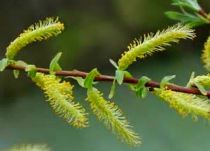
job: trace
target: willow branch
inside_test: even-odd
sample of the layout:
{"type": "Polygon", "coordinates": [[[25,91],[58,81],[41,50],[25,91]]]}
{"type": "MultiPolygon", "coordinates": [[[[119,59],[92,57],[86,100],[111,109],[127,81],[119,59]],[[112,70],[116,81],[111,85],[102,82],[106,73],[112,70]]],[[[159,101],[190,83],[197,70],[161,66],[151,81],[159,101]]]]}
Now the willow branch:
{"type": "MultiPolygon", "coordinates": [[[[169,84],[165,86],[169,89],[173,91],[186,93],[191,94],[193,94],[202,95],[200,91],[196,88],[189,88],[172,84],[169,84]]],[[[75,77],[80,77],[84,78],[89,74],[86,72],[81,71],[77,70],[75,70],[69,71],[64,70],[60,71],[57,71],[56,74],[58,76],[62,76],[66,77],[70,76],[75,77]]],[[[112,82],[115,78],[114,76],[106,75],[100,75],[95,78],[95,81],[101,81],[108,82],[112,82]]],[[[160,88],[160,83],[155,81],[150,81],[144,85],[152,90],[154,88],[160,88]]],[[[6,68],[10,70],[14,70],[25,71],[25,67],[24,66],[14,65],[10,65],[6,68]]],[[[124,83],[131,84],[136,84],[138,83],[138,79],[136,78],[131,78],[125,77],[123,81],[124,83]]],[[[49,69],[43,68],[36,68],[37,70],[37,72],[39,72],[43,73],[48,74],[50,73],[49,69]]],[[[210,97],[210,91],[207,91],[207,96],[210,97]]]]}
{"type": "Polygon", "coordinates": [[[197,13],[207,19],[209,22],[210,20],[210,19],[207,12],[201,7],[201,10],[197,13]]]}
{"type": "Polygon", "coordinates": [[[208,18],[208,15],[202,8],[198,13],[205,18],[209,19],[208,18]]]}

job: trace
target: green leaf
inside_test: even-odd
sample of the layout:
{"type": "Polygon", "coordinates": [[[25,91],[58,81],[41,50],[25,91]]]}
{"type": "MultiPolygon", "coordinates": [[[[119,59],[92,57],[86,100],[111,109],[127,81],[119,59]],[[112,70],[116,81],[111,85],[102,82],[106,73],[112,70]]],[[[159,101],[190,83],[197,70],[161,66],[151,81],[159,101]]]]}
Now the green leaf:
{"type": "Polygon", "coordinates": [[[114,60],[110,59],[109,58],[110,63],[117,69],[118,69],[118,65],[117,64],[114,60]]]}
{"type": "Polygon", "coordinates": [[[96,68],[94,69],[89,73],[85,79],[84,83],[84,87],[88,89],[92,89],[92,87],[95,77],[100,75],[100,74],[96,68]]]}
{"type": "Polygon", "coordinates": [[[119,85],[121,85],[123,82],[125,74],[125,71],[120,70],[116,70],[115,75],[115,77],[119,85]]]}
{"type": "Polygon", "coordinates": [[[145,84],[150,81],[152,80],[150,78],[146,76],[142,76],[138,81],[137,87],[139,88],[144,87],[145,87],[145,84]]]}
{"type": "Polygon", "coordinates": [[[190,78],[189,82],[187,83],[186,87],[190,88],[192,85],[191,81],[195,78],[195,72],[192,72],[190,78]]]}
{"type": "Polygon", "coordinates": [[[199,90],[203,95],[207,95],[207,91],[205,90],[204,86],[203,86],[199,83],[198,82],[194,82],[194,84],[199,90]]]}
{"type": "Polygon", "coordinates": [[[112,86],[110,90],[110,92],[108,98],[111,99],[112,99],[115,93],[116,87],[116,80],[113,80],[112,86]]]}
{"type": "Polygon", "coordinates": [[[2,58],[4,59],[0,60],[0,72],[4,71],[5,69],[9,64],[8,62],[10,61],[6,58],[2,58]]]}
{"type": "Polygon", "coordinates": [[[145,84],[149,82],[150,80],[151,82],[151,79],[145,76],[144,76],[142,77],[138,80],[138,81],[137,85],[135,87],[135,91],[137,96],[141,98],[145,98],[146,97],[148,92],[148,88],[146,88],[145,84]]]}
{"type": "Polygon", "coordinates": [[[137,91],[136,92],[137,97],[144,98],[146,97],[148,93],[148,89],[145,87],[143,88],[142,88],[137,91]]]}
{"type": "Polygon", "coordinates": [[[201,16],[197,16],[193,14],[186,13],[182,14],[184,13],[180,13],[175,11],[169,11],[164,14],[169,18],[173,20],[179,21],[190,26],[190,27],[194,27],[199,26],[206,23],[205,19],[201,18],[201,16]]]}
{"type": "Polygon", "coordinates": [[[174,2],[171,4],[177,6],[187,8],[193,11],[199,12],[201,9],[200,5],[198,4],[197,0],[171,0],[174,2]]]}
{"type": "Polygon", "coordinates": [[[37,70],[35,65],[27,65],[25,71],[27,72],[29,77],[34,78],[36,76],[37,70]]]}
{"type": "Polygon", "coordinates": [[[51,60],[49,68],[50,69],[50,73],[53,74],[57,71],[63,70],[62,69],[59,64],[60,63],[58,63],[61,57],[62,53],[60,52],[58,53],[57,53],[55,57],[51,60]]]}
{"type": "Polygon", "coordinates": [[[84,88],[85,86],[84,85],[85,79],[84,79],[81,77],[74,77],[70,76],[67,78],[71,78],[77,81],[80,86],[84,88]]]}
{"type": "Polygon", "coordinates": [[[20,72],[19,70],[13,70],[13,74],[16,80],[17,79],[18,79],[20,72]]]}
{"type": "Polygon", "coordinates": [[[167,84],[168,84],[170,80],[174,79],[176,76],[177,75],[170,75],[172,76],[167,76],[163,77],[163,78],[160,83],[160,88],[164,88],[166,85],[167,84]]]}
{"type": "MultiPolygon", "coordinates": [[[[14,64],[18,66],[27,67],[28,64],[25,62],[21,60],[16,61],[12,60],[12,64],[14,64]]],[[[21,72],[17,70],[13,70],[13,74],[16,79],[19,77],[20,73],[21,72]]]]}

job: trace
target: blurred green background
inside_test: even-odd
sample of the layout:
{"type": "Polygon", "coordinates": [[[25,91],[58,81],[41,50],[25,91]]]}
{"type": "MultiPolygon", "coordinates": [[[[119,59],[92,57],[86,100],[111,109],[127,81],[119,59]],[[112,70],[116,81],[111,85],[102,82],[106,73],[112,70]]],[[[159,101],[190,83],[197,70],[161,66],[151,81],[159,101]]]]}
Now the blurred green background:
{"type": "MultiPolygon", "coordinates": [[[[55,151],[105,151],[109,150],[118,151],[168,151],[179,151],[183,150],[187,151],[208,150],[210,147],[210,127],[209,123],[201,119],[197,123],[190,118],[182,118],[166,104],[159,99],[151,95],[143,100],[136,98],[135,94],[128,91],[126,86],[117,89],[117,93],[114,100],[125,113],[135,130],[143,139],[143,145],[137,148],[133,148],[123,144],[94,117],[90,113],[90,127],[85,129],[76,129],[67,125],[62,119],[56,117],[49,107],[43,95],[24,74],[21,74],[20,79],[15,80],[10,71],[6,71],[0,74],[0,149],[4,149],[16,144],[41,143],[47,144],[55,151]]],[[[114,74],[114,69],[110,64],[108,60],[110,58],[117,60],[122,52],[127,49],[127,45],[135,38],[139,38],[143,34],[165,28],[175,23],[167,19],[164,15],[165,11],[174,9],[170,4],[170,0],[91,0],[87,1],[75,0],[2,0],[0,6],[0,16],[1,20],[0,37],[0,56],[4,57],[5,49],[10,42],[24,29],[33,23],[40,19],[51,16],[59,16],[61,21],[65,23],[65,31],[57,37],[40,43],[35,43],[25,48],[18,56],[19,59],[23,59],[38,66],[47,67],[52,57],[59,51],[63,52],[61,63],[64,69],[77,69],[88,71],[96,67],[103,73],[110,74],[114,74]]],[[[209,26],[203,26],[196,29],[197,37],[192,41],[182,41],[179,45],[175,44],[166,51],[154,55],[133,65],[129,70],[137,77],[145,75],[159,81],[163,76],[177,74],[176,82],[185,86],[192,71],[194,71],[198,74],[205,73],[200,60],[201,51],[204,43],[209,33],[209,26]]],[[[89,110],[88,104],[85,100],[85,91],[77,86],[75,86],[75,97],[89,110]]],[[[102,83],[98,85],[105,93],[107,97],[110,87],[110,83],[102,83]]],[[[210,10],[210,2],[205,0],[200,0],[201,4],[206,10],[210,10]]]]}

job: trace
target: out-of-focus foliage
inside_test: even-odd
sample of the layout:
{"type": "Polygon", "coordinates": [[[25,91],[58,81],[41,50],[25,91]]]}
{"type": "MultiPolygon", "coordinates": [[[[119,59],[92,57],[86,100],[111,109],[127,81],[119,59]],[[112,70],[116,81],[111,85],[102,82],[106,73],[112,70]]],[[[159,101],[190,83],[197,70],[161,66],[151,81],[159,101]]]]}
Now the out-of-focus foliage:
{"type": "Polygon", "coordinates": [[[10,149],[4,151],[50,151],[50,149],[45,145],[23,145],[19,146],[15,146],[10,149]]]}

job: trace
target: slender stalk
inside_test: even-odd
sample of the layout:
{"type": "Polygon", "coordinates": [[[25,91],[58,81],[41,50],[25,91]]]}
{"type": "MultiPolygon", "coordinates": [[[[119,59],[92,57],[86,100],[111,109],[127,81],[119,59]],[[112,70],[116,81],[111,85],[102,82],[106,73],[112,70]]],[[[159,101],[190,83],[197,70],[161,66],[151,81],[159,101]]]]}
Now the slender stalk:
{"type": "MultiPolygon", "coordinates": [[[[189,88],[172,84],[168,84],[166,87],[171,90],[179,92],[187,93],[192,94],[202,95],[200,91],[196,88],[189,88]]],[[[57,70],[56,75],[61,76],[67,77],[69,76],[76,77],[80,77],[84,78],[89,74],[86,72],[81,71],[77,70],[73,70],[71,71],[61,70],[63,71],[58,71],[57,70]]],[[[100,75],[95,78],[95,81],[98,81],[111,82],[113,81],[115,77],[114,76],[106,75],[100,75]]],[[[144,85],[152,90],[154,88],[158,88],[160,87],[160,83],[155,81],[150,81],[144,85]]],[[[14,65],[9,65],[6,69],[13,70],[25,71],[25,67],[24,66],[14,65]]],[[[129,78],[125,77],[123,82],[129,84],[136,84],[138,83],[138,79],[134,78],[129,78]]],[[[43,68],[37,68],[37,72],[46,73],[44,74],[49,74],[49,69],[43,68]]],[[[207,95],[210,99],[210,91],[207,91],[207,95]]]]}

